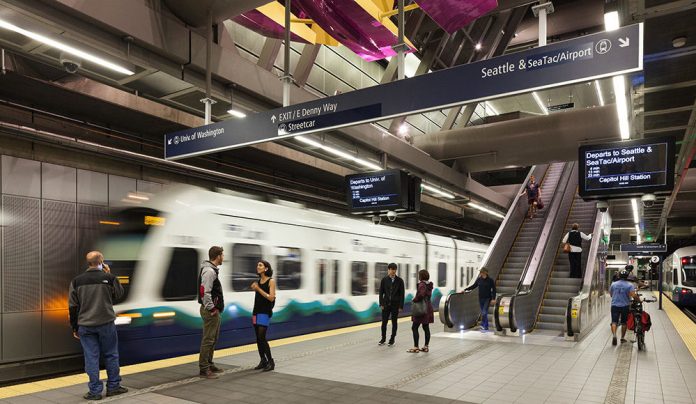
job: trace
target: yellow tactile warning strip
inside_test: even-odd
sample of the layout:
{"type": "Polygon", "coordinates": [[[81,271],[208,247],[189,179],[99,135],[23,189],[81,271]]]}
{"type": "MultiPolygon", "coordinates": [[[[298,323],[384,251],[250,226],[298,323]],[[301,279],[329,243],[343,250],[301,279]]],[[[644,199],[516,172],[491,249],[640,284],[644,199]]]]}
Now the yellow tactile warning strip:
{"type": "MultiPolygon", "coordinates": [[[[663,308],[680,336],[695,360],[696,360],[696,324],[690,319],[669,299],[663,296],[663,308]]],[[[654,292],[655,296],[659,298],[658,292],[654,292]]]]}
{"type": "MultiPolygon", "coordinates": [[[[88,379],[85,373],[61,377],[0,388],[0,399],[8,398],[87,383],[88,379]]],[[[336,329],[298,336],[269,341],[270,347],[275,347],[334,336],[370,329],[380,326],[381,322],[375,322],[366,324],[336,329]]],[[[198,353],[189,355],[120,367],[122,376],[190,363],[198,362],[198,353]]],[[[240,346],[216,350],[214,355],[218,358],[240,354],[257,350],[256,343],[240,346]]],[[[410,321],[410,316],[400,318],[398,322],[410,321]]],[[[100,378],[106,378],[106,374],[103,369],[100,373],[100,378]]]]}

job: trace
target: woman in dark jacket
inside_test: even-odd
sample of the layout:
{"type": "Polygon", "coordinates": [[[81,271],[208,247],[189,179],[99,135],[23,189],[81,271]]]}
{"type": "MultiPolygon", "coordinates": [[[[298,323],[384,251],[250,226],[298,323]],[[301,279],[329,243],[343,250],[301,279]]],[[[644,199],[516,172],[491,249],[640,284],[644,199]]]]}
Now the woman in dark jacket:
{"type": "Polygon", "coordinates": [[[261,360],[259,364],[255,369],[263,369],[263,371],[269,371],[274,370],[275,365],[266,336],[267,330],[270,324],[270,320],[276,296],[276,287],[275,280],[272,279],[273,271],[269,262],[261,259],[257,264],[256,271],[260,279],[251,285],[251,289],[256,292],[254,306],[252,314],[252,321],[255,330],[258,350],[261,360]]]}
{"type": "Polygon", "coordinates": [[[429,274],[427,270],[424,269],[419,271],[419,282],[417,286],[417,292],[412,301],[415,303],[425,300],[427,309],[425,314],[418,316],[412,316],[412,328],[414,343],[414,347],[407,351],[411,353],[424,352],[429,352],[430,331],[429,324],[434,322],[433,308],[431,303],[431,299],[433,288],[433,283],[429,281],[429,274]],[[425,344],[422,348],[418,349],[419,341],[419,332],[418,328],[422,325],[425,335],[425,344]]]}

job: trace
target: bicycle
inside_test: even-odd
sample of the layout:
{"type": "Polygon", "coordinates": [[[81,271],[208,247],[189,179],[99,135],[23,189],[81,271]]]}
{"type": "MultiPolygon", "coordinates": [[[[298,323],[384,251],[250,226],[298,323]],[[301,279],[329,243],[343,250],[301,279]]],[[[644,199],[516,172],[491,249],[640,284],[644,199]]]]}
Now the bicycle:
{"type": "Polygon", "coordinates": [[[628,328],[634,331],[639,351],[645,350],[644,336],[646,331],[649,331],[651,323],[649,314],[643,310],[643,303],[652,303],[657,301],[657,298],[649,299],[643,299],[641,294],[637,294],[638,298],[632,301],[627,324],[628,328]]]}

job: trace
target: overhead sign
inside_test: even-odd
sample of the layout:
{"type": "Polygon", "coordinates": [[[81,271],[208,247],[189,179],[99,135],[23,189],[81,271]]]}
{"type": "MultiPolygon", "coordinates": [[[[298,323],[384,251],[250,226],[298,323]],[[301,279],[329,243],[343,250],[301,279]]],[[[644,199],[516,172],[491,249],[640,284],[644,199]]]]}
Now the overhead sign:
{"type": "Polygon", "coordinates": [[[621,244],[619,249],[623,252],[643,253],[666,252],[667,250],[667,245],[658,243],[645,243],[641,244],[629,243],[627,244],[621,244]]]}
{"type": "Polygon", "coordinates": [[[667,192],[673,190],[674,180],[674,138],[652,139],[644,139],[606,144],[580,146],[579,151],[579,195],[585,199],[598,198],[611,198],[659,192],[667,192]]]}
{"type": "Polygon", "coordinates": [[[408,173],[398,170],[385,170],[376,172],[357,174],[346,176],[347,194],[347,200],[350,210],[354,212],[373,212],[387,210],[395,210],[393,211],[406,210],[408,207],[408,173]]]}
{"type": "Polygon", "coordinates": [[[568,103],[567,103],[549,106],[547,109],[550,112],[562,110],[567,109],[574,108],[574,103],[572,102],[568,103]]]}
{"type": "Polygon", "coordinates": [[[322,131],[446,108],[478,101],[580,82],[642,70],[643,24],[637,24],[612,31],[599,33],[474,63],[463,65],[381,85],[361,89],[317,100],[249,115],[243,119],[232,119],[200,127],[183,130],[165,135],[165,159],[176,159],[220,151],[281,138],[322,131]]]}

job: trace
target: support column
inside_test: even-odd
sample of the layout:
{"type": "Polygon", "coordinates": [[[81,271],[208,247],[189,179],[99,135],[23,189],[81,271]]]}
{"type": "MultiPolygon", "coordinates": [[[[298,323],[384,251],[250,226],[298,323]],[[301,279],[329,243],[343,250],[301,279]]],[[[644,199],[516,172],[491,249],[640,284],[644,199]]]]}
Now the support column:
{"type": "Polygon", "coordinates": [[[282,78],[283,80],[283,107],[286,107],[290,105],[290,93],[292,81],[290,74],[290,40],[291,18],[291,0],[285,0],[285,21],[284,44],[284,74],[282,78]]]}

